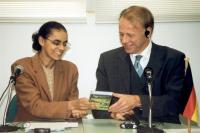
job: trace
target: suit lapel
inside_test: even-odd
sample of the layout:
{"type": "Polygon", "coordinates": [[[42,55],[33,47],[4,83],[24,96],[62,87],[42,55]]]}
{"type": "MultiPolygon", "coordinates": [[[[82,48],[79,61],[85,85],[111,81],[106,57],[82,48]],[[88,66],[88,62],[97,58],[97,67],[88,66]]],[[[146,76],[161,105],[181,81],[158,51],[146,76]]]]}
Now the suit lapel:
{"type": "Polygon", "coordinates": [[[160,50],[158,45],[157,45],[153,43],[152,44],[152,49],[149,62],[147,65],[147,66],[152,68],[154,73],[153,75],[153,79],[155,79],[156,75],[158,74],[161,67],[163,63],[162,64],[163,60],[162,58],[164,57],[161,55],[164,55],[164,51],[160,50]]]}
{"type": "Polygon", "coordinates": [[[43,89],[47,96],[49,100],[50,101],[51,101],[51,97],[48,84],[46,78],[44,71],[40,63],[38,54],[37,54],[33,57],[32,61],[33,59],[33,68],[35,73],[38,80],[39,86],[40,84],[42,89],[43,89]]]}
{"type": "Polygon", "coordinates": [[[118,62],[119,70],[119,80],[120,78],[119,83],[120,81],[121,85],[120,87],[124,87],[125,88],[120,88],[120,89],[126,90],[127,93],[129,93],[130,85],[130,58],[128,54],[126,53],[125,52],[122,47],[119,52],[119,58],[118,62]]]}

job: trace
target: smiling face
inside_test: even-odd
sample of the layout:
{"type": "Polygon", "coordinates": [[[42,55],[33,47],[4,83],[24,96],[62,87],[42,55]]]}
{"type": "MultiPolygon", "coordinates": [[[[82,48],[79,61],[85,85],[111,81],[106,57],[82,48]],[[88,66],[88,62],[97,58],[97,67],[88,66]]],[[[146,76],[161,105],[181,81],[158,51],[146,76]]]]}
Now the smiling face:
{"type": "Polygon", "coordinates": [[[39,38],[40,44],[42,48],[41,50],[41,54],[44,61],[47,62],[51,61],[60,60],[66,49],[66,45],[68,41],[68,36],[66,31],[62,30],[52,29],[51,32],[46,39],[42,37],[39,38]]]}
{"type": "Polygon", "coordinates": [[[142,52],[147,46],[149,43],[150,39],[145,36],[145,32],[146,30],[142,24],[139,20],[132,23],[125,18],[121,17],[119,21],[119,31],[120,39],[121,43],[124,48],[125,52],[129,54],[138,54],[142,52]]]}

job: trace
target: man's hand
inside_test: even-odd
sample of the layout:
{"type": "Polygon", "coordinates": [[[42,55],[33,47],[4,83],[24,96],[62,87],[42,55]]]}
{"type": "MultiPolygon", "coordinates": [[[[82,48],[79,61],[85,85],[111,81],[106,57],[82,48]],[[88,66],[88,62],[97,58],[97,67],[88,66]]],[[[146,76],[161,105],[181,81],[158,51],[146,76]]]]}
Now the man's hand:
{"type": "Polygon", "coordinates": [[[141,105],[140,99],[138,95],[131,95],[123,94],[113,93],[113,96],[119,98],[119,100],[117,102],[110,106],[108,111],[114,113],[121,113],[128,112],[134,108],[136,107],[140,107],[141,105]]]}

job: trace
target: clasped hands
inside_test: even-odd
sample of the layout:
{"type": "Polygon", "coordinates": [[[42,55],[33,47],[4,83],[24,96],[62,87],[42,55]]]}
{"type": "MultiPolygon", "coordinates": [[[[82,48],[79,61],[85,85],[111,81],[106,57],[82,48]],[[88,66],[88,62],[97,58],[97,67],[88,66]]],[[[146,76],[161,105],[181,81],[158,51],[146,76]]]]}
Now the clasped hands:
{"type": "MultiPolygon", "coordinates": [[[[119,98],[119,100],[117,102],[110,106],[108,111],[111,112],[111,117],[114,119],[121,120],[125,120],[125,116],[128,115],[132,115],[134,114],[133,109],[136,107],[140,107],[141,105],[140,99],[138,95],[131,95],[123,94],[113,93],[113,96],[119,98]]],[[[69,105],[72,111],[72,117],[77,118],[81,118],[87,115],[88,110],[94,109],[96,108],[95,103],[91,103],[87,98],[79,98],[81,99],[71,101],[69,105]]]]}
{"type": "Polygon", "coordinates": [[[132,115],[134,114],[133,109],[136,107],[140,107],[141,105],[140,97],[137,95],[131,95],[123,94],[113,93],[113,96],[119,98],[119,100],[117,102],[110,106],[108,111],[111,112],[111,117],[114,119],[120,120],[124,120],[126,119],[125,116],[128,115],[132,115]]]}
{"type": "Polygon", "coordinates": [[[87,115],[88,114],[88,110],[95,109],[96,107],[94,103],[88,102],[90,101],[86,98],[81,98],[77,100],[70,101],[70,105],[69,106],[72,111],[72,115],[70,115],[74,118],[81,118],[87,115]]]}

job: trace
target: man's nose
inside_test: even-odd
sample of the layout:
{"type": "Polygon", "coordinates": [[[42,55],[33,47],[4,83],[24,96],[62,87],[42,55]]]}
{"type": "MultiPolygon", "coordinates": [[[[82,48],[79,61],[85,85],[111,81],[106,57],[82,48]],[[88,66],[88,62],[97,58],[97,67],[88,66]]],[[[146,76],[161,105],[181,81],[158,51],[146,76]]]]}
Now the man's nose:
{"type": "Polygon", "coordinates": [[[127,43],[129,39],[130,38],[126,35],[123,35],[121,39],[122,44],[123,43],[127,43]]]}

